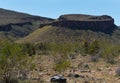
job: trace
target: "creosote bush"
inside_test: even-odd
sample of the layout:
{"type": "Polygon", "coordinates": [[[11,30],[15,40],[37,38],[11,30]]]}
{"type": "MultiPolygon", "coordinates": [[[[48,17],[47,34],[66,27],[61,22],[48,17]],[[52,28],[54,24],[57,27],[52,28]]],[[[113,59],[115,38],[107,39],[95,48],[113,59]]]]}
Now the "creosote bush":
{"type": "Polygon", "coordinates": [[[65,60],[61,62],[55,64],[55,69],[59,72],[63,72],[67,69],[70,68],[70,61],[65,60]]]}
{"type": "MultiPolygon", "coordinates": [[[[30,60],[29,56],[25,55],[23,50],[23,46],[22,45],[9,42],[2,42],[4,43],[0,43],[0,81],[2,81],[4,83],[16,83],[19,76],[19,72],[21,71],[23,72],[29,70],[30,66],[29,61],[30,60]]],[[[22,72],[21,74],[23,74],[22,72]]]]}

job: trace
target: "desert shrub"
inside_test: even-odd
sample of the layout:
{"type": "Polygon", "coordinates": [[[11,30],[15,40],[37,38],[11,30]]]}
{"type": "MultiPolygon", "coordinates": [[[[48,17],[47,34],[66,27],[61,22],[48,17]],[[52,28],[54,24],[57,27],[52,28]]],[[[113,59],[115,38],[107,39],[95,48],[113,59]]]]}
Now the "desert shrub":
{"type": "Polygon", "coordinates": [[[100,51],[101,49],[100,48],[99,41],[97,40],[93,40],[91,41],[87,41],[83,42],[82,46],[83,50],[82,56],[90,55],[90,59],[89,57],[90,61],[95,62],[99,60],[100,51]]]}
{"type": "Polygon", "coordinates": [[[68,68],[70,68],[70,62],[67,60],[65,60],[61,62],[55,64],[55,69],[59,72],[63,72],[68,68]]]}
{"type": "Polygon", "coordinates": [[[82,45],[83,51],[86,55],[87,54],[94,55],[99,52],[100,48],[99,41],[97,40],[92,40],[94,41],[89,42],[91,41],[84,41],[82,45]]]}
{"type": "Polygon", "coordinates": [[[88,54],[89,46],[90,43],[87,41],[83,41],[82,44],[82,50],[81,48],[82,52],[82,55],[84,55],[88,54]]]}
{"type": "Polygon", "coordinates": [[[116,58],[119,54],[119,49],[117,45],[111,44],[107,43],[109,44],[104,45],[102,48],[102,54],[101,52],[102,58],[104,58],[106,62],[113,64],[117,61],[115,61],[115,56],[116,58]]]}
{"type": "Polygon", "coordinates": [[[23,47],[24,53],[30,56],[37,54],[36,53],[36,48],[34,44],[26,43],[22,45],[24,46],[23,47]]]}
{"type": "Polygon", "coordinates": [[[92,55],[96,55],[99,51],[100,50],[99,41],[95,40],[91,42],[88,48],[88,52],[87,50],[88,54],[92,55]]]}
{"type": "MultiPolygon", "coordinates": [[[[55,67],[57,70],[57,71],[61,71],[62,69],[62,71],[69,67],[71,64],[69,63],[73,63],[71,61],[72,56],[69,55],[73,54],[76,54],[74,52],[77,47],[77,45],[76,44],[68,43],[60,43],[58,44],[55,43],[51,44],[50,48],[51,46],[51,53],[54,59],[55,67]]],[[[77,55],[73,56],[75,57],[77,55]]]]}
{"type": "Polygon", "coordinates": [[[50,44],[48,43],[38,43],[40,44],[36,44],[36,49],[39,53],[40,54],[48,54],[51,49],[50,48],[50,44]]]}
{"type": "Polygon", "coordinates": [[[63,43],[59,44],[51,44],[51,50],[55,52],[66,54],[67,53],[72,53],[70,52],[74,51],[74,45],[72,44],[66,43],[63,43]]]}
{"type": "Polygon", "coordinates": [[[29,62],[28,64],[29,60],[29,57],[25,55],[24,54],[23,48],[22,45],[12,43],[8,42],[3,42],[5,43],[0,44],[0,80],[4,83],[16,83],[17,81],[17,75],[19,71],[23,71],[26,70],[26,67],[28,71],[29,69],[29,64],[28,66],[29,62]]]}

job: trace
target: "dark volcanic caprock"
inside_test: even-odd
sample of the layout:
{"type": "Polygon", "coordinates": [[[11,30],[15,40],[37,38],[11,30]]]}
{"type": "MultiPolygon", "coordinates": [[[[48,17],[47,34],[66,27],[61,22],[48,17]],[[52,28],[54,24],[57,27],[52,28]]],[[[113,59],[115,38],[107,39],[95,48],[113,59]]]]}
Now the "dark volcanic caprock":
{"type": "Polygon", "coordinates": [[[67,15],[63,15],[58,18],[58,21],[52,23],[53,26],[66,27],[68,27],[72,29],[79,29],[88,30],[99,31],[103,32],[108,33],[112,31],[114,31],[112,30],[116,28],[114,27],[116,27],[114,23],[114,19],[111,17],[106,15],[98,16],[85,15],[79,14],[69,14],[67,15]]]}

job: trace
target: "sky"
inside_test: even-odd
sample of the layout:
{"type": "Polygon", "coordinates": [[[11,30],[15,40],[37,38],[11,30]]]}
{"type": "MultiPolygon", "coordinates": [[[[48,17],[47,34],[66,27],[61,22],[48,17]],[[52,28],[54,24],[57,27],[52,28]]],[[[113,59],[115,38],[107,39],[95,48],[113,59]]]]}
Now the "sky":
{"type": "Polygon", "coordinates": [[[120,0],[0,0],[0,8],[9,9],[9,10],[13,10],[25,13],[28,13],[34,15],[42,16],[44,17],[57,18],[61,15],[66,14],[81,14],[98,15],[108,15],[112,16],[115,20],[115,24],[119,25],[120,27],[120,0]]]}

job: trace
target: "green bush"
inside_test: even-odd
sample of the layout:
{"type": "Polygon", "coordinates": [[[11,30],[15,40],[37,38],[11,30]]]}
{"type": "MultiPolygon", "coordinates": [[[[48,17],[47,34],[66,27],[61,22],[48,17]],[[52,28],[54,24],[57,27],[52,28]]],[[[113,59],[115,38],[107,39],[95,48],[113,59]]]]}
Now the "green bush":
{"type": "Polygon", "coordinates": [[[70,68],[70,61],[64,60],[66,61],[64,61],[57,63],[56,62],[55,69],[59,72],[63,72],[68,68],[70,68]]]}
{"type": "Polygon", "coordinates": [[[13,83],[13,81],[16,81],[17,83],[16,79],[17,79],[16,75],[18,71],[24,71],[26,68],[26,66],[28,70],[29,69],[27,61],[28,63],[29,59],[28,56],[24,55],[23,47],[21,45],[12,43],[5,42],[1,44],[0,45],[0,80],[4,82],[2,83],[13,83]]]}

